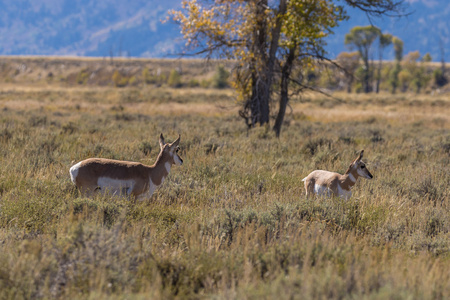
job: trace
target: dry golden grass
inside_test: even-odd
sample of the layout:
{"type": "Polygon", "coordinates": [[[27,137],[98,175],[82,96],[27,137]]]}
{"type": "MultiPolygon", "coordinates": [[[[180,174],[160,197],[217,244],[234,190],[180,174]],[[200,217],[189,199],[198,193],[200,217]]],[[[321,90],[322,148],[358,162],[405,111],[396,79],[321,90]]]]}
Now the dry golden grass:
{"type": "Polygon", "coordinates": [[[232,91],[207,89],[170,89],[164,86],[126,87],[28,83],[24,82],[0,83],[0,299],[51,298],[218,299],[450,299],[450,104],[450,98],[445,95],[336,95],[342,102],[310,94],[291,101],[292,112],[287,115],[281,138],[277,140],[268,128],[255,128],[248,132],[239,116],[232,91]],[[99,196],[93,199],[82,199],[69,178],[68,169],[73,163],[85,158],[95,156],[152,163],[158,152],[158,136],[162,131],[169,141],[180,133],[184,166],[173,168],[168,178],[150,201],[136,203],[99,196]],[[352,200],[330,199],[305,199],[301,179],[315,168],[343,172],[360,149],[365,149],[366,161],[374,179],[357,181],[352,200]]]}

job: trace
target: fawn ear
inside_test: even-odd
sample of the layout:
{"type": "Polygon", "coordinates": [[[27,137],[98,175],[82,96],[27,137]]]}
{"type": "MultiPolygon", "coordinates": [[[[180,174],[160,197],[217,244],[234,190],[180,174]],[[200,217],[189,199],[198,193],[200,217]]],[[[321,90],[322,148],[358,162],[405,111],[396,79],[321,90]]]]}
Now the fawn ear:
{"type": "Polygon", "coordinates": [[[361,151],[358,158],[355,160],[360,161],[361,160],[363,156],[364,150],[361,150],[361,151]]]}
{"type": "Polygon", "coordinates": [[[160,148],[162,149],[164,147],[165,143],[164,138],[162,133],[161,132],[159,139],[160,148]]]}
{"type": "Polygon", "coordinates": [[[177,147],[180,141],[181,136],[179,134],[179,136],[171,145],[171,147],[177,147]]]}

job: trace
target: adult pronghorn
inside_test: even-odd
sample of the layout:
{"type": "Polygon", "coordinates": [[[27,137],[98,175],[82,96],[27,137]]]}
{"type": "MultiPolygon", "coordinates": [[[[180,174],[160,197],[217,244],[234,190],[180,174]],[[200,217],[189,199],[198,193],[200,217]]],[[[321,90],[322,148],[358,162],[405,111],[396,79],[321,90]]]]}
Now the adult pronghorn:
{"type": "Polygon", "coordinates": [[[83,195],[88,197],[93,196],[95,191],[111,193],[113,195],[132,197],[141,200],[145,198],[150,198],[158,186],[160,186],[168,175],[173,164],[182,165],[183,161],[178,154],[179,149],[180,135],[172,144],[166,144],[161,132],[159,140],[161,150],[154,164],[150,166],[135,162],[123,161],[99,158],[90,158],[82,161],[74,165],[70,168],[70,174],[72,182],[77,186],[83,195]]]}
{"type": "Polygon", "coordinates": [[[362,150],[357,158],[353,161],[344,175],[338,174],[338,173],[321,170],[315,170],[302,180],[305,184],[306,194],[307,198],[311,194],[330,196],[332,195],[342,197],[348,200],[351,196],[351,189],[355,184],[357,180],[360,176],[367,179],[372,179],[373,175],[367,170],[365,163],[361,160],[363,156],[364,150],[362,150]]]}

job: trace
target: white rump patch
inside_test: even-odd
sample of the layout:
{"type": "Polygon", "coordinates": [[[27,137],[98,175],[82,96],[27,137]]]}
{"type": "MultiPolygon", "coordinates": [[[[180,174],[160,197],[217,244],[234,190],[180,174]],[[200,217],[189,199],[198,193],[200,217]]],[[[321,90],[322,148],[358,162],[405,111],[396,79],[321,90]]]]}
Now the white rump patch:
{"type": "Polygon", "coordinates": [[[76,164],[71,167],[70,170],[71,181],[75,184],[76,184],[76,179],[78,175],[79,170],[81,163],[82,162],[80,162],[76,164]]]}
{"type": "Polygon", "coordinates": [[[127,180],[114,179],[107,177],[100,177],[97,182],[97,184],[100,188],[102,194],[107,192],[113,194],[111,195],[126,196],[124,195],[129,196],[133,190],[134,184],[135,186],[135,181],[131,179],[127,180]]]}

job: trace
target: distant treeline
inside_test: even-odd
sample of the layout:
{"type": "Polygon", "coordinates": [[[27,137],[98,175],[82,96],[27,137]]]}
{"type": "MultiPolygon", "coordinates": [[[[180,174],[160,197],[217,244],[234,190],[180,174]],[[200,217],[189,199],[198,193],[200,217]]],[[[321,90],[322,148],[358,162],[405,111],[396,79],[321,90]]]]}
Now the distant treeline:
{"type": "Polygon", "coordinates": [[[403,55],[403,41],[399,38],[387,33],[382,33],[380,29],[374,26],[355,26],[345,37],[345,44],[352,50],[356,52],[346,52],[340,53],[334,63],[307,70],[301,75],[306,85],[336,90],[345,90],[349,92],[371,92],[388,91],[392,93],[401,92],[427,92],[444,87],[448,82],[444,60],[440,64],[432,63],[432,56],[428,52],[422,56],[417,50],[403,55]],[[383,52],[389,47],[393,47],[396,60],[388,62],[382,62],[383,52]]]}
{"type": "MultiPolygon", "coordinates": [[[[233,85],[232,70],[234,65],[233,61],[210,61],[206,63],[200,60],[184,59],[176,60],[154,59],[117,59],[112,62],[106,59],[48,57],[44,58],[34,57],[0,57],[0,81],[8,83],[38,83],[72,85],[76,85],[128,87],[137,87],[145,85],[168,86],[176,88],[194,87],[211,88],[227,88],[233,85]]],[[[432,62],[429,53],[421,56],[418,51],[408,53],[399,60],[391,61],[369,60],[367,92],[365,85],[366,68],[359,52],[342,52],[335,60],[325,63],[317,63],[297,69],[294,77],[306,87],[313,89],[324,89],[328,91],[344,91],[360,93],[381,91],[395,93],[405,92],[424,93],[430,93],[437,90],[442,91],[447,91],[449,75],[446,71],[445,64],[432,62]]]]}

